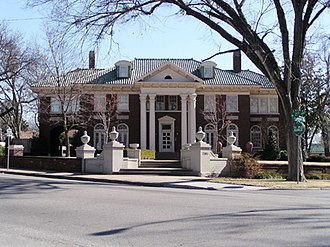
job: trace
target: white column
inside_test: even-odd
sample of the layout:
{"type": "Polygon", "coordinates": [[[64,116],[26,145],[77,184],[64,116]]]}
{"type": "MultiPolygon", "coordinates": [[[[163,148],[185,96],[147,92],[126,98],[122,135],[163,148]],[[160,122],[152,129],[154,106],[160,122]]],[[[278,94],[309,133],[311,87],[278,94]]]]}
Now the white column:
{"type": "Polygon", "coordinates": [[[190,143],[195,143],[195,135],[197,131],[196,130],[196,100],[197,94],[192,94],[190,95],[189,96],[189,111],[190,129],[189,131],[190,135],[190,143]]]}
{"type": "Polygon", "coordinates": [[[181,147],[183,147],[183,145],[187,143],[187,108],[187,96],[189,95],[180,95],[181,97],[181,147]]]}
{"type": "Polygon", "coordinates": [[[140,95],[140,141],[141,149],[146,149],[146,138],[147,134],[146,127],[146,105],[147,95],[141,94],[140,95]]]}
{"type": "Polygon", "coordinates": [[[150,108],[149,113],[149,149],[151,150],[155,150],[155,99],[156,95],[154,94],[149,94],[149,104],[150,108]]]}

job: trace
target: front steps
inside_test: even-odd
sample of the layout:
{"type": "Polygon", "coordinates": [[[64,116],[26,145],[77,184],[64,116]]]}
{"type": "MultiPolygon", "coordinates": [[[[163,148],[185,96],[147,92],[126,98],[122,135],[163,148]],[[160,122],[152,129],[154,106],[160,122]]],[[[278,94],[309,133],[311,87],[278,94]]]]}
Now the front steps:
{"type": "Polygon", "coordinates": [[[135,169],[119,169],[121,170],[117,173],[119,174],[136,175],[157,175],[178,176],[192,176],[197,175],[191,170],[182,168],[179,160],[142,160],[141,163],[140,167],[135,169]]]}

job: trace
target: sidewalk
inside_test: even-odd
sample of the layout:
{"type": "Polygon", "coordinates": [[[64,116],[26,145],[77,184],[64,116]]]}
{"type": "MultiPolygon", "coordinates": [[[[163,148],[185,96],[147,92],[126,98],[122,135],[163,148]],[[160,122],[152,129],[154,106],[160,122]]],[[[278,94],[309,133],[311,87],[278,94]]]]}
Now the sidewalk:
{"type": "Polygon", "coordinates": [[[159,187],[177,188],[186,189],[220,190],[263,190],[268,188],[262,187],[248,186],[216,183],[208,182],[209,178],[198,177],[178,176],[168,176],[146,175],[113,175],[97,174],[77,173],[55,172],[38,171],[10,169],[0,168],[0,174],[11,174],[29,176],[42,177],[58,179],[64,179],[82,181],[123,184],[140,186],[159,187]]]}

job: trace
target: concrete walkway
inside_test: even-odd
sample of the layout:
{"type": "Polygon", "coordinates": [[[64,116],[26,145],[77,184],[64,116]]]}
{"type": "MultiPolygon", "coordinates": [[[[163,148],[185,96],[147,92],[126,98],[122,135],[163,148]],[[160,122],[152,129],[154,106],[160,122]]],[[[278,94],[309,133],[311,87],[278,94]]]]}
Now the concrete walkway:
{"type": "Polygon", "coordinates": [[[113,175],[97,174],[77,173],[59,172],[33,171],[29,170],[17,169],[8,169],[0,168],[0,176],[5,173],[10,174],[41,177],[60,179],[64,179],[82,181],[86,181],[108,183],[112,183],[134,185],[138,186],[163,187],[189,189],[219,190],[263,190],[269,188],[252,186],[236,185],[219,183],[215,183],[209,182],[209,178],[181,176],[169,176],[147,175],[113,175]]]}

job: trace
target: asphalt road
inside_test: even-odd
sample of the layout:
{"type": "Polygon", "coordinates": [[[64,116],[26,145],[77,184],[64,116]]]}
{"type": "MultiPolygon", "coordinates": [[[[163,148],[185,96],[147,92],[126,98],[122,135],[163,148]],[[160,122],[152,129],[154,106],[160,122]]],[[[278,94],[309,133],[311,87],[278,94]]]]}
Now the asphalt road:
{"type": "Polygon", "coordinates": [[[180,189],[139,187],[109,184],[38,178],[4,174],[0,174],[0,246],[144,246],[299,246],[330,246],[330,190],[312,190],[220,191],[188,190],[180,189]]]}

